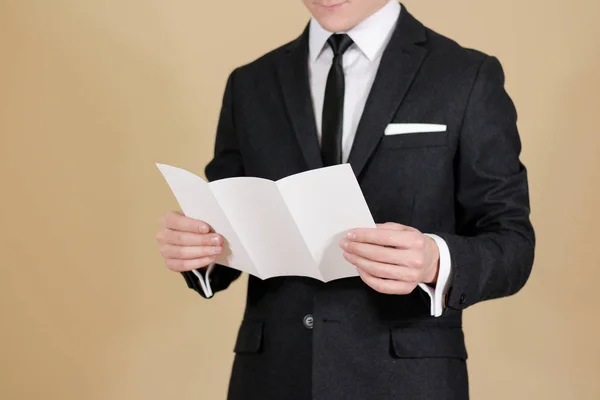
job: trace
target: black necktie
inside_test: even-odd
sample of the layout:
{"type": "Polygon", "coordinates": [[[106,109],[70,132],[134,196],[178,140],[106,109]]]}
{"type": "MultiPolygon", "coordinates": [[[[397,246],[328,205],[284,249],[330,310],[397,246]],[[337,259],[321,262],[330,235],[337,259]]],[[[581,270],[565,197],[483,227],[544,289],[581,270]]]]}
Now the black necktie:
{"type": "Polygon", "coordinates": [[[334,54],[333,61],[328,76],[325,91],[322,119],[322,127],[321,152],[324,166],[329,166],[342,163],[342,146],[344,101],[345,83],[343,67],[343,54],[353,43],[352,39],[346,34],[334,34],[328,39],[328,43],[334,54]]]}

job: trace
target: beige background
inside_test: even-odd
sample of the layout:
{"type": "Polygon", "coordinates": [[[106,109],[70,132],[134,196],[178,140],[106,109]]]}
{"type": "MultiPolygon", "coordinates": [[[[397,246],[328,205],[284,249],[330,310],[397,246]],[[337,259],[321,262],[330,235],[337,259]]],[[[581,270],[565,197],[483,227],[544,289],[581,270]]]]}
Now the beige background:
{"type": "MultiPolygon", "coordinates": [[[[0,399],[224,399],[233,354],[232,347],[243,305],[246,278],[209,303],[187,289],[181,277],[164,269],[153,241],[159,215],[177,205],[152,162],[170,163],[201,173],[211,154],[218,111],[226,78],[232,69],[299,35],[309,17],[299,0],[222,1],[158,0],[0,0],[0,267],[0,399]]],[[[536,0],[476,1],[409,0],[406,4],[422,22],[470,47],[478,48],[501,58],[507,75],[507,86],[519,109],[525,162],[530,171],[533,218],[539,241],[535,270],[525,290],[513,298],[477,305],[465,314],[473,399],[600,399],[599,303],[593,291],[600,280],[598,246],[600,187],[600,134],[597,121],[600,110],[600,2],[593,0],[549,1],[536,0]]]]}

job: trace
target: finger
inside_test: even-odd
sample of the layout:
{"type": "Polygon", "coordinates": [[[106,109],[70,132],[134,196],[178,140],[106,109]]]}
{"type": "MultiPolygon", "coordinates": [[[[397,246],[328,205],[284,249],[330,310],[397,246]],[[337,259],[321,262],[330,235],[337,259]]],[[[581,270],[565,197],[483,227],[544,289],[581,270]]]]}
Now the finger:
{"type": "Polygon", "coordinates": [[[418,250],[408,249],[375,245],[366,243],[343,240],[340,246],[347,252],[373,261],[418,269],[425,267],[425,258],[423,252],[418,250]]]}
{"type": "Polygon", "coordinates": [[[175,212],[167,214],[164,220],[164,227],[174,230],[188,232],[205,234],[210,232],[210,226],[202,221],[190,218],[175,212]]]}
{"type": "Polygon", "coordinates": [[[358,242],[347,240],[342,240],[340,244],[343,249],[347,252],[375,261],[392,264],[398,264],[403,265],[402,261],[403,253],[402,251],[394,247],[389,247],[360,242],[358,242]]]}
{"type": "Polygon", "coordinates": [[[397,223],[390,222],[386,222],[386,223],[377,224],[376,226],[379,228],[392,230],[401,231],[416,231],[416,228],[415,228],[397,223]]]}
{"type": "Polygon", "coordinates": [[[402,266],[378,262],[345,252],[343,254],[346,260],[361,270],[375,277],[385,279],[391,279],[409,283],[418,282],[418,272],[413,269],[402,266]]]}
{"type": "Polygon", "coordinates": [[[213,234],[200,234],[188,232],[178,231],[170,229],[163,229],[157,233],[157,241],[162,244],[170,244],[182,246],[209,246],[222,245],[225,239],[220,235],[215,233],[213,234]]]}
{"type": "MultiPolygon", "coordinates": [[[[418,275],[422,269],[426,267],[426,260],[423,252],[418,250],[412,250],[401,249],[348,241],[342,241],[342,247],[346,253],[378,263],[386,264],[406,268],[413,271],[404,273],[403,277],[398,279],[410,281],[418,278],[418,275]]],[[[394,277],[381,276],[379,277],[392,278],[394,277]]]]}
{"type": "Polygon", "coordinates": [[[188,259],[186,260],[199,258],[212,256],[220,254],[222,250],[222,246],[182,246],[170,245],[166,244],[161,246],[160,251],[163,258],[168,259],[188,259]]]}
{"type": "Polygon", "coordinates": [[[204,257],[196,259],[191,260],[173,259],[165,259],[165,263],[168,269],[177,272],[181,272],[194,270],[206,267],[215,261],[216,257],[212,256],[213,257],[204,257]]]}
{"type": "Polygon", "coordinates": [[[413,284],[395,280],[390,280],[378,278],[359,269],[359,275],[363,281],[370,287],[376,291],[383,294],[398,295],[403,295],[411,293],[417,285],[413,284]]]}
{"type": "Polygon", "coordinates": [[[415,237],[424,236],[408,230],[404,231],[401,231],[378,228],[373,229],[371,228],[357,228],[359,229],[354,229],[348,232],[347,239],[356,242],[368,243],[383,246],[387,246],[405,248],[409,248],[415,240],[415,237]]]}

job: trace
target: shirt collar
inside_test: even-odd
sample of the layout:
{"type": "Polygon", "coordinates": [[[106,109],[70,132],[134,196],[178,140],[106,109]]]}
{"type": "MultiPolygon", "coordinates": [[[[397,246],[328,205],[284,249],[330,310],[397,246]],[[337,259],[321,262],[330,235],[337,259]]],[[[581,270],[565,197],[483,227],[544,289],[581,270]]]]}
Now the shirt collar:
{"type": "MultiPolygon", "coordinates": [[[[370,61],[374,60],[378,54],[386,44],[401,12],[401,4],[396,0],[390,0],[385,6],[347,32],[337,32],[340,33],[347,33],[357,46],[370,61]]],[[[335,32],[330,32],[323,28],[313,17],[310,22],[309,33],[309,53],[311,62],[315,62],[322,52],[328,39],[335,32]]]]}

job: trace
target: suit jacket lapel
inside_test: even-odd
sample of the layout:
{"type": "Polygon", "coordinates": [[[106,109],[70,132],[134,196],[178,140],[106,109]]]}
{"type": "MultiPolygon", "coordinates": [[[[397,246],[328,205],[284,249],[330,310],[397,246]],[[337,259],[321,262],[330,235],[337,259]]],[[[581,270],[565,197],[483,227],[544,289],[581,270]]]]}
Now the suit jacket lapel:
{"type": "Polygon", "coordinates": [[[426,34],[424,26],[419,22],[403,7],[396,27],[390,42],[384,52],[382,58],[381,63],[365,106],[364,111],[358,126],[355,138],[348,161],[352,166],[355,173],[358,177],[383,136],[385,128],[392,119],[409,89],[427,53],[426,48],[416,45],[426,40],[426,34]]]}
{"type": "Polygon", "coordinates": [[[309,169],[319,168],[323,166],[317,132],[311,93],[309,85],[308,62],[309,53],[308,48],[308,25],[302,35],[288,46],[285,53],[280,59],[277,67],[277,71],[282,90],[283,99],[292,125],[300,147],[309,169]]]}

